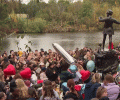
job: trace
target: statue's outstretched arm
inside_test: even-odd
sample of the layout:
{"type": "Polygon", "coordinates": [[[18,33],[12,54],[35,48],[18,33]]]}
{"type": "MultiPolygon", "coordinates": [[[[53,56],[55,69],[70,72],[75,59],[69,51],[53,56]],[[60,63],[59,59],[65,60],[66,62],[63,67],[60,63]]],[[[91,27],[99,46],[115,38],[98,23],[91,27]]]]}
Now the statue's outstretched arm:
{"type": "Polygon", "coordinates": [[[99,17],[99,22],[103,22],[107,20],[106,18],[99,17]]]}
{"type": "Polygon", "coordinates": [[[114,18],[114,23],[119,24],[120,24],[120,22],[115,19],[114,18]]]}

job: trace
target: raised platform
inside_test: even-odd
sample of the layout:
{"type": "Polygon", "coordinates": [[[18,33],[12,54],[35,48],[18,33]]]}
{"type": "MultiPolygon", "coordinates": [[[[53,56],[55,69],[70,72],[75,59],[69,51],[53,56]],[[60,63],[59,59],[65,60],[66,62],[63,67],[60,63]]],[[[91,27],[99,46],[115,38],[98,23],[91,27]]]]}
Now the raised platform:
{"type": "Polygon", "coordinates": [[[95,53],[95,61],[96,69],[98,72],[106,74],[107,73],[115,71],[117,68],[119,63],[118,60],[118,56],[116,52],[117,51],[112,50],[110,51],[101,51],[97,53],[95,53]]]}

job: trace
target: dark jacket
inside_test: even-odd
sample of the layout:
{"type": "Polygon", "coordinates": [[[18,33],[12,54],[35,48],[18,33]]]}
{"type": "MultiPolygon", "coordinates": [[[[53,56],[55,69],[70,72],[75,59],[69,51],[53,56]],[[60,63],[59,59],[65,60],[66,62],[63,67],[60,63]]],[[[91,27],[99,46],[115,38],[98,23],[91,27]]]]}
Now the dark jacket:
{"type": "Polygon", "coordinates": [[[94,84],[90,82],[86,84],[84,92],[85,94],[85,99],[83,100],[91,100],[91,99],[96,97],[96,92],[99,86],[100,86],[102,85],[98,83],[94,83],[94,84]]]}
{"type": "Polygon", "coordinates": [[[105,22],[104,27],[103,34],[107,34],[112,35],[114,34],[113,23],[120,24],[120,22],[119,22],[115,19],[110,16],[105,18],[99,17],[99,22],[105,22]]]}
{"type": "Polygon", "coordinates": [[[83,100],[83,99],[80,92],[78,92],[79,96],[78,98],[77,95],[73,93],[68,93],[64,96],[63,100],[70,99],[71,98],[75,100],[83,100]]]}
{"type": "Polygon", "coordinates": [[[0,81],[0,92],[5,92],[5,83],[0,81]]]}
{"type": "Polygon", "coordinates": [[[46,73],[47,78],[48,76],[48,80],[53,81],[55,81],[57,79],[58,75],[56,72],[54,75],[53,70],[57,71],[55,70],[57,69],[51,69],[47,68],[46,73]]]}
{"type": "Polygon", "coordinates": [[[61,74],[59,74],[61,82],[61,83],[66,82],[70,79],[77,77],[76,76],[75,72],[74,74],[69,73],[71,72],[65,71],[61,71],[61,74]]]}
{"type": "Polygon", "coordinates": [[[108,97],[104,97],[100,99],[98,100],[109,100],[109,98],[108,97]]]}

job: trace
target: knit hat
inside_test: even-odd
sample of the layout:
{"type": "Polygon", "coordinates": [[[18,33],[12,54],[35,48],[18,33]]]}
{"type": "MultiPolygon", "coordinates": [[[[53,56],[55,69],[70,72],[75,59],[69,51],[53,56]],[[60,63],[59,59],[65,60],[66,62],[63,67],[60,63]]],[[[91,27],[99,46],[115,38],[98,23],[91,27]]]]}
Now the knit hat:
{"type": "Polygon", "coordinates": [[[73,73],[75,73],[77,70],[77,66],[75,65],[70,65],[69,70],[73,73]]]}
{"type": "Polygon", "coordinates": [[[91,73],[89,73],[91,72],[87,70],[85,71],[86,70],[81,70],[80,73],[82,76],[81,78],[83,82],[89,78],[91,73]]]}
{"type": "Polygon", "coordinates": [[[88,69],[91,73],[94,69],[95,67],[95,65],[94,61],[91,60],[87,62],[87,71],[88,69]]]}
{"type": "Polygon", "coordinates": [[[28,80],[25,81],[26,86],[30,87],[31,82],[28,80]]]}
{"type": "Polygon", "coordinates": [[[21,70],[20,74],[22,77],[22,78],[26,79],[30,79],[31,77],[31,69],[27,67],[28,68],[25,68],[22,72],[21,70]]]}
{"type": "Polygon", "coordinates": [[[43,80],[37,80],[37,84],[43,83],[43,80]]]}
{"type": "Polygon", "coordinates": [[[16,73],[16,71],[13,65],[11,64],[10,63],[7,67],[7,69],[6,67],[3,71],[5,75],[15,75],[16,73]]]}

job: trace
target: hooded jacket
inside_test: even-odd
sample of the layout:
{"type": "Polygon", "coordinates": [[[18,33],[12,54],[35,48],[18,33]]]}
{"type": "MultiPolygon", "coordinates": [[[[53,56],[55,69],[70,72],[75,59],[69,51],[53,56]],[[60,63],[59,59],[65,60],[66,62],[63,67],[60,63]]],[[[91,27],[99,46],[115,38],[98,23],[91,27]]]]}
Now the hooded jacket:
{"type": "Polygon", "coordinates": [[[99,86],[100,86],[102,85],[98,83],[94,83],[94,84],[90,82],[86,84],[84,92],[85,94],[85,99],[83,100],[91,100],[91,99],[96,97],[96,92],[99,86]]]}
{"type": "Polygon", "coordinates": [[[109,83],[106,85],[102,84],[103,87],[107,88],[107,92],[109,100],[116,100],[119,94],[119,86],[114,83],[109,83]]]}

